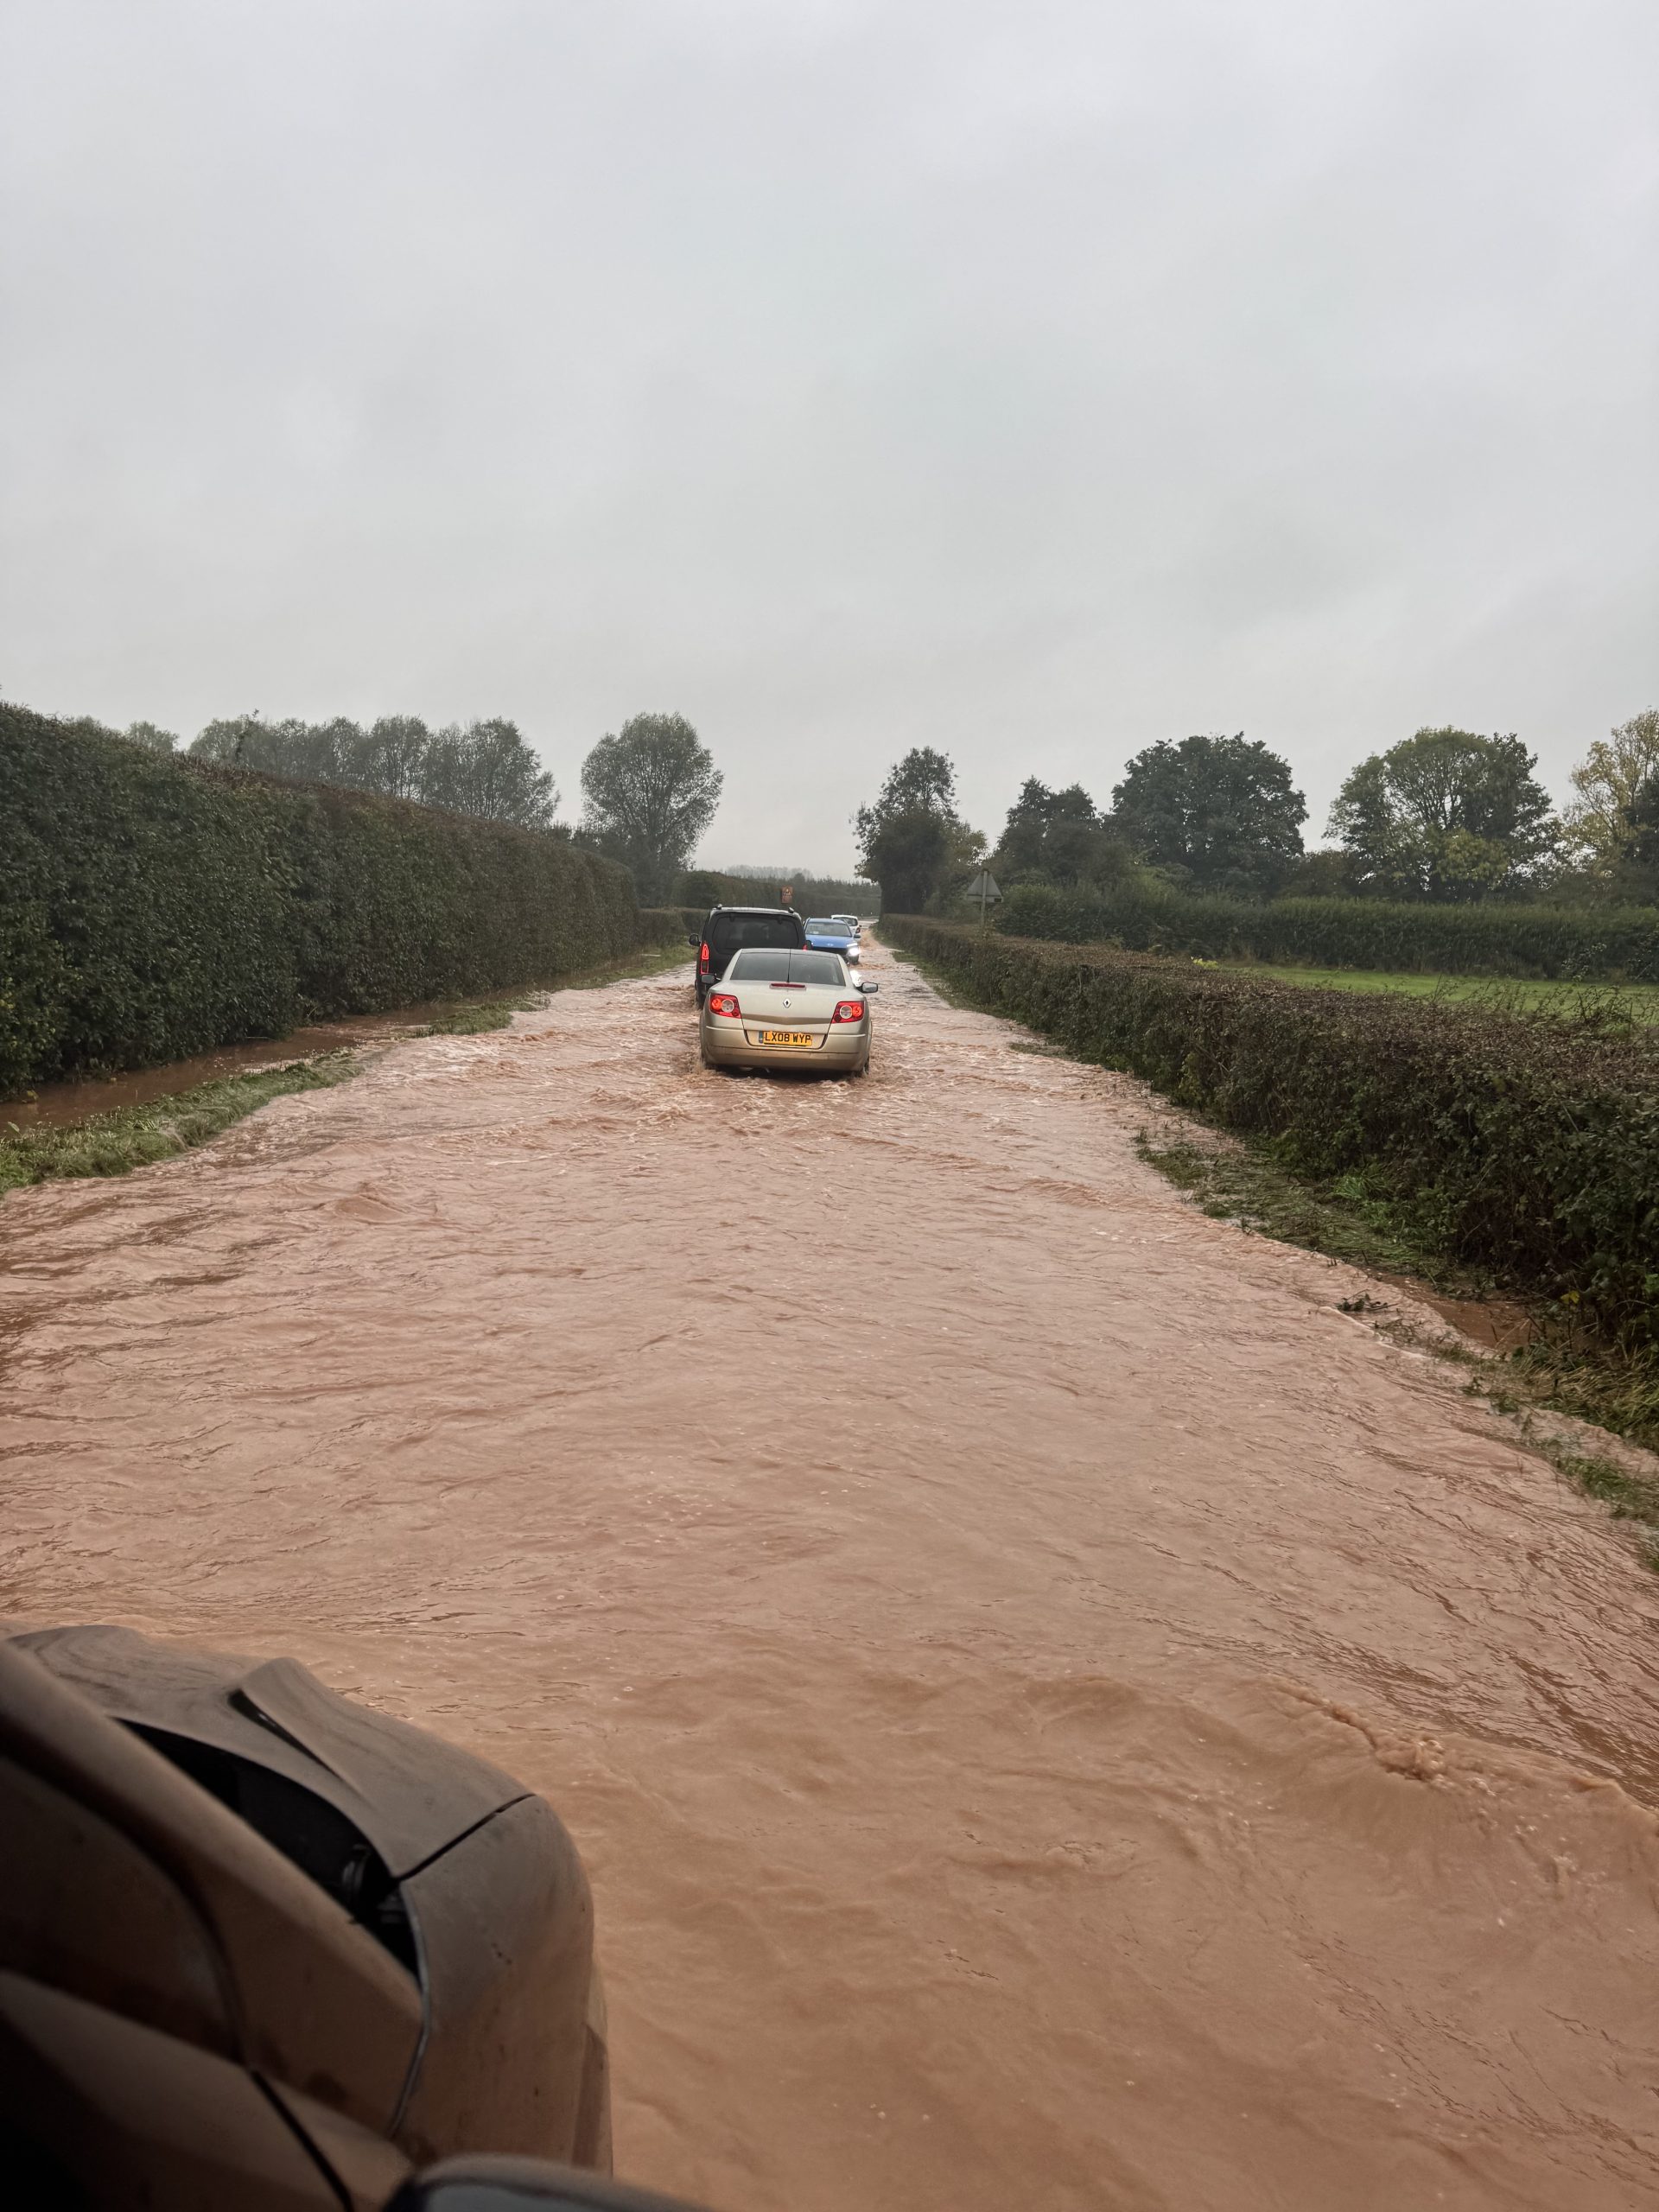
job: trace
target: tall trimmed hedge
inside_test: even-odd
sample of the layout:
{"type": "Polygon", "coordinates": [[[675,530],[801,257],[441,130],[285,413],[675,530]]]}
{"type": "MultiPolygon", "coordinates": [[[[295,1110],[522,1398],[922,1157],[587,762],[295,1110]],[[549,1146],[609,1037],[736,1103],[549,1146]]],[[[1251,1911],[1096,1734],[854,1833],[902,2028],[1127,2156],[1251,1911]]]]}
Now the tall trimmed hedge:
{"type": "Polygon", "coordinates": [[[1576,910],[1547,906],[1404,904],[1349,899],[1287,899],[1263,904],[1166,891],[1128,889],[1117,893],[1069,893],[1027,885],[1013,889],[997,917],[997,928],[1012,936],[1073,943],[1112,941],[1126,949],[1332,968],[1659,982],[1659,909],[1643,907],[1576,910]]]}
{"type": "Polygon", "coordinates": [[[280,1035],[309,1018],[369,1011],[537,982],[630,950],[640,936],[634,893],[625,870],[558,837],[338,788],[291,784],[160,754],[12,706],[0,706],[0,1096],[43,1081],[164,1062],[245,1038],[280,1035]]]}
{"type": "Polygon", "coordinates": [[[888,916],[883,936],[939,966],[982,1003],[1024,1021],[1088,1060],[1134,1071],[1173,1098],[1235,1129],[1271,1138],[1293,1167],[1323,1177],[1360,1173],[1369,1191],[1402,1205],[1419,1237],[1440,1250],[1493,1268],[1541,1295],[1570,1299],[1594,1325],[1632,1345],[1659,1344],[1659,1039],[1645,1030],[1611,1031],[1544,1014],[1528,1019],[1390,995],[1303,988],[1132,952],[1014,939],[967,926],[888,916]]]}

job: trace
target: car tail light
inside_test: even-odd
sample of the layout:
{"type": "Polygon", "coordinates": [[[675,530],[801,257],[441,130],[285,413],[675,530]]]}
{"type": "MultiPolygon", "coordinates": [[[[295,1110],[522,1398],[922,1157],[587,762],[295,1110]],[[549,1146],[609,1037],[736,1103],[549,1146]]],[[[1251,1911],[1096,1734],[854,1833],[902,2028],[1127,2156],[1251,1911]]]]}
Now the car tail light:
{"type": "Polygon", "coordinates": [[[709,1011],[715,1015],[739,1019],[741,1011],[738,1000],[734,995],[715,991],[709,995],[707,1002],[709,1011]]]}
{"type": "Polygon", "coordinates": [[[862,1019],[865,1010],[865,1002],[861,1001],[847,1000],[837,1002],[831,1020],[835,1023],[847,1023],[858,1021],[862,1019]]]}
{"type": "Polygon", "coordinates": [[[709,944],[705,941],[700,947],[700,964],[706,970],[710,963],[710,951],[709,944]]]}

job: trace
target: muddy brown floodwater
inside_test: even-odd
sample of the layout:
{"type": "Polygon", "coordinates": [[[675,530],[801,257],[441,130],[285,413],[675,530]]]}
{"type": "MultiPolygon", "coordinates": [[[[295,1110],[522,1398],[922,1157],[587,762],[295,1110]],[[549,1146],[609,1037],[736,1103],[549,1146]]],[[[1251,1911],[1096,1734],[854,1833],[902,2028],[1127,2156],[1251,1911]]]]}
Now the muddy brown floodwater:
{"type": "Polygon", "coordinates": [[[277,1039],[262,1039],[220,1047],[193,1058],[105,1077],[44,1085],[21,1096],[0,1100],[0,1126],[24,1130],[72,1126],[99,1115],[147,1103],[220,1078],[287,1066],[298,1060],[357,1046],[387,1043],[430,1025],[435,1016],[446,1010],[446,1002],[435,1001],[380,1014],[347,1016],[290,1031],[277,1039]]]}
{"type": "Polygon", "coordinates": [[[1655,1584],[1600,1510],[1570,1493],[1439,1364],[1336,1310],[1359,1277],[1202,1216],[1135,1157],[1147,1098],[1130,1080],[1020,1050],[1012,1026],[957,1010],[882,957],[874,1071],[867,1083],[801,1084],[703,1071],[682,979],[563,995],[504,1033],[399,1044],[345,1089],[283,1099],[209,1150],[113,1184],[28,1190],[3,1205],[9,1554],[0,1600],[20,1620],[111,1619],[226,1649],[296,1653],[335,1685],[479,1749],[550,1795],[592,1872],[613,2012],[620,2169],[737,2212],[999,2212],[1014,2206],[1236,2212],[1650,2205],[1659,2130],[1659,1704],[1655,1584]]]}

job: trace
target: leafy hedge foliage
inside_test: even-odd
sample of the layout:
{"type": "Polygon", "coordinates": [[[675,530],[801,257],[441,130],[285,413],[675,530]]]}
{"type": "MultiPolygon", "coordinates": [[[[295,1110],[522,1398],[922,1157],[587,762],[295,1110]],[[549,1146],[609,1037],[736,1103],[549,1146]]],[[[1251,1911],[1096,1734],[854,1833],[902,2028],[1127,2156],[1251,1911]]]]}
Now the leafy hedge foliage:
{"type": "Polygon", "coordinates": [[[632,949],[640,928],[626,871],[558,837],[340,789],[283,782],[155,753],[15,707],[0,705],[0,1096],[41,1081],[164,1062],[245,1038],[278,1035],[315,1016],[368,1011],[538,982],[632,949]]]}
{"type": "Polygon", "coordinates": [[[997,928],[1010,936],[1077,943],[1111,941],[1130,950],[1182,952],[1201,957],[1387,971],[1436,972],[1594,980],[1659,982],[1659,910],[1640,907],[1577,910],[1545,906],[1399,904],[1355,899],[1286,899],[1264,904],[1144,889],[1105,894],[1023,885],[1014,889],[997,914],[997,928]]]}
{"type": "Polygon", "coordinates": [[[699,926],[703,917],[701,912],[694,912],[690,921],[686,918],[688,910],[671,906],[639,909],[637,941],[639,944],[664,948],[682,944],[691,930],[699,926]]]}
{"type": "Polygon", "coordinates": [[[1051,1036],[1083,1058],[1134,1071],[1175,1100],[1239,1131],[1270,1137],[1287,1164],[1313,1176],[1359,1176],[1367,1192],[1400,1205],[1413,1233],[1431,1247],[1494,1268],[1537,1294],[1568,1300],[1594,1325],[1632,1346],[1659,1344],[1659,1039],[1541,1015],[1531,1020],[1390,995],[1322,990],[1201,969],[1175,960],[1095,947],[1065,948],[911,918],[887,917],[883,936],[944,969],[977,1000],[1051,1036]]]}

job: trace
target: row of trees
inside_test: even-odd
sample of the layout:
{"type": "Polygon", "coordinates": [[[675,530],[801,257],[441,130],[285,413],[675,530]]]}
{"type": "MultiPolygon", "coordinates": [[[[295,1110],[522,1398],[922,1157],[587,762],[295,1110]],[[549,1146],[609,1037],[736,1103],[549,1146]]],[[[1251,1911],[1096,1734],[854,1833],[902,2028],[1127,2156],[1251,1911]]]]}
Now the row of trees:
{"type": "Polygon", "coordinates": [[[552,775],[545,770],[514,722],[496,718],[432,729],[417,716],[385,716],[366,728],[344,717],[314,724],[294,719],[271,722],[253,715],[209,722],[188,748],[195,757],[294,779],[345,785],[531,829],[550,829],[559,797],[552,775]]]}
{"type": "MultiPolygon", "coordinates": [[[[209,722],[187,748],[196,758],[291,779],[346,785],[391,797],[567,836],[628,866],[643,903],[664,901],[713,817],[723,780],[692,725],[678,714],[640,715],[600,740],[582,766],[584,818],[575,833],[554,822],[560,797],[554,780],[513,721],[499,718],[432,728],[417,716],[387,715],[365,727],[342,716],[314,724],[297,718],[272,721],[255,714],[209,722]]],[[[153,750],[170,753],[180,744],[176,734],[146,721],[114,734],[153,750]]]]}
{"type": "MultiPolygon", "coordinates": [[[[1134,756],[1104,809],[1080,785],[1053,791],[1033,776],[1022,786],[988,862],[1004,889],[1020,882],[1108,885],[1141,874],[1197,891],[1262,899],[1287,893],[1454,901],[1496,896],[1659,900],[1659,710],[1648,710],[1611,732],[1572,773],[1575,798],[1559,818],[1535,774],[1535,759],[1517,737],[1428,728],[1359,764],[1347,778],[1330,813],[1335,849],[1306,853],[1301,832],[1307,809],[1283,757],[1239,734],[1160,741],[1134,756]]],[[[884,905],[902,912],[937,904],[985,857],[986,840],[959,817],[952,762],[930,747],[912,749],[892,771],[876,800],[855,815],[861,872],[881,882],[884,905]]]]}

